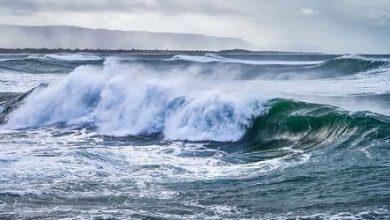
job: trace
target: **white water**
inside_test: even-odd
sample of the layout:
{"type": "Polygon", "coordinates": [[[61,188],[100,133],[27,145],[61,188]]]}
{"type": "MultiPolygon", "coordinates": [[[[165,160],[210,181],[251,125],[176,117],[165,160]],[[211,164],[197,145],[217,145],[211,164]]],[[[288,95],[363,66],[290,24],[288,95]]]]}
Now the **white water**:
{"type": "MultiPolygon", "coordinates": [[[[228,80],[218,74],[214,76],[198,74],[197,69],[190,68],[183,70],[156,71],[141,65],[134,65],[119,64],[114,60],[108,59],[102,68],[98,67],[86,66],[79,67],[62,81],[52,84],[47,88],[38,90],[28,97],[22,106],[11,113],[6,128],[16,128],[37,127],[59,123],[65,123],[69,125],[91,124],[96,126],[101,134],[118,136],[162,133],[167,140],[193,140],[236,141],[243,136],[253,117],[265,113],[268,108],[263,105],[271,98],[297,98],[301,100],[315,100],[313,97],[326,96],[350,96],[360,94],[382,94],[390,92],[388,83],[390,77],[387,71],[375,73],[365,73],[352,76],[329,79],[305,80],[228,80]]],[[[388,110],[371,104],[364,105],[348,102],[339,106],[353,111],[368,110],[388,115],[388,110]]],[[[336,104],[331,100],[323,100],[317,99],[326,104],[336,104]]]]}
{"type": "Polygon", "coordinates": [[[179,76],[176,72],[162,73],[158,74],[140,66],[124,66],[108,60],[103,69],[92,67],[79,67],[62,82],[52,84],[46,89],[37,90],[28,98],[23,106],[12,113],[6,127],[14,128],[44,126],[61,122],[69,124],[76,124],[92,123],[97,126],[101,133],[115,136],[163,133],[165,138],[178,140],[202,140],[233,141],[239,139],[244,133],[252,118],[265,110],[259,102],[232,94],[219,92],[218,88],[212,89],[203,80],[188,76],[179,76]],[[177,81],[172,81],[173,77],[177,81]]]}
{"type": "MultiPolygon", "coordinates": [[[[334,162],[355,160],[357,155],[363,155],[364,161],[380,161],[378,156],[382,151],[375,152],[374,147],[359,141],[352,143],[346,155],[354,160],[343,160],[345,147],[329,154],[323,152],[332,148],[318,146],[308,151],[285,147],[277,149],[278,156],[264,159],[254,159],[270,153],[268,149],[241,154],[239,149],[231,153],[199,143],[188,143],[177,141],[150,143],[146,140],[139,146],[130,142],[131,138],[117,138],[103,137],[90,130],[52,127],[34,129],[12,130],[32,126],[42,126],[60,122],[76,125],[87,123],[96,124],[99,134],[120,135],[160,132],[168,139],[230,141],[241,137],[252,116],[265,113],[267,99],[278,97],[296,97],[300,100],[307,96],[314,97],[347,96],[352,98],[354,94],[382,94],[389,91],[387,70],[331,79],[301,80],[231,80],[223,75],[223,69],[217,69],[209,75],[200,74],[196,68],[164,71],[156,71],[143,66],[121,64],[109,59],[102,68],[87,66],[78,68],[62,80],[51,81],[49,87],[37,90],[27,98],[22,106],[11,114],[9,123],[5,127],[11,130],[0,130],[0,145],[2,149],[0,156],[0,180],[4,199],[0,207],[3,213],[17,213],[21,218],[35,216],[59,216],[59,211],[66,213],[72,218],[113,218],[115,213],[119,213],[119,218],[130,218],[134,214],[171,219],[176,218],[243,218],[254,214],[253,219],[272,218],[294,218],[297,214],[303,218],[348,219],[370,217],[364,209],[356,213],[345,213],[316,210],[312,213],[281,213],[253,214],[252,209],[273,204],[271,198],[292,198],[284,204],[295,203],[298,208],[305,199],[305,189],[316,191],[317,181],[313,188],[290,185],[294,179],[317,173],[330,174],[352,168],[334,162]],[[176,205],[189,213],[184,215],[165,209],[151,210],[154,206],[165,208],[161,204],[176,205]],[[288,197],[287,190],[296,188],[298,198],[288,197]],[[317,166],[327,168],[313,173],[317,166]],[[272,191],[264,192],[264,187],[270,187],[272,191]]],[[[28,90],[36,84],[29,84],[31,75],[14,74],[6,80],[15,82],[8,89],[28,90]]],[[[322,175],[320,180],[327,180],[327,184],[320,184],[324,193],[330,193],[329,198],[337,195],[340,184],[329,176],[322,175]]],[[[373,108],[359,102],[353,106],[345,106],[359,110],[373,108]]],[[[357,193],[358,189],[354,188],[344,194],[357,193]]],[[[38,81],[47,75],[34,75],[38,81]]],[[[383,172],[369,178],[381,176],[383,172]]],[[[236,144],[231,148],[240,148],[236,144]]],[[[348,185],[352,180],[346,179],[348,185]]]]}
{"type": "Polygon", "coordinates": [[[20,73],[8,71],[6,72],[0,72],[0,92],[7,92],[22,93],[26,92],[31,89],[36,87],[43,83],[53,83],[62,79],[67,76],[63,74],[38,74],[20,73]]]}

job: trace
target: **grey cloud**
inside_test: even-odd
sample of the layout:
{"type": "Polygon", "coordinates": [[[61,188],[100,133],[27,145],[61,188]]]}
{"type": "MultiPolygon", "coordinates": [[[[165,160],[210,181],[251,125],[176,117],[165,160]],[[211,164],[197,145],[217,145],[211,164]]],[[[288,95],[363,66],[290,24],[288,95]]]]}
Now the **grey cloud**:
{"type": "Polygon", "coordinates": [[[56,24],[79,25],[87,27],[99,27],[113,29],[141,30],[171,32],[180,32],[193,33],[231,37],[239,37],[259,45],[260,49],[295,50],[337,52],[365,52],[390,51],[390,46],[387,42],[390,37],[390,0],[293,0],[170,0],[69,0],[65,1],[45,0],[0,0],[0,19],[15,24],[37,25],[56,24]],[[58,23],[46,20],[52,18],[58,23]],[[81,19],[70,19],[69,17],[81,19]]]}
{"type": "Polygon", "coordinates": [[[186,13],[215,14],[232,14],[237,13],[235,9],[230,7],[222,1],[210,1],[204,0],[192,1],[170,0],[91,0],[70,0],[64,1],[42,0],[0,0],[0,9],[3,13],[16,14],[47,12],[104,12],[111,11],[124,13],[129,12],[137,13],[152,12],[171,15],[186,13]]]}
{"type": "MultiPolygon", "coordinates": [[[[73,0],[62,1],[44,0],[20,0],[16,1],[12,0],[0,0],[1,10],[10,14],[15,13],[15,14],[30,13],[48,12],[69,11],[78,11],[87,12],[100,11],[119,10],[123,10],[124,7],[127,7],[127,5],[124,1],[116,0],[85,0],[81,1],[73,0]]],[[[137,1],[133,1],[131,2],[137,3],[137,1]]]]}

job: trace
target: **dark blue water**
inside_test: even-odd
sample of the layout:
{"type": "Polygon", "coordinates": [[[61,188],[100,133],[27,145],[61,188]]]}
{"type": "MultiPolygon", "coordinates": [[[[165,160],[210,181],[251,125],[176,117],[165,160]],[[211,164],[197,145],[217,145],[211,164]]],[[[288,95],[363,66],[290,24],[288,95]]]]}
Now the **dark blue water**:
{"type": "Polygon", "coordinates": [[[11,219],[272,219],[390,219],[390,61],[388,56],[237,52],[177,54],[165,53],[151,54],[0,54],[0,218],[11,219]]]}

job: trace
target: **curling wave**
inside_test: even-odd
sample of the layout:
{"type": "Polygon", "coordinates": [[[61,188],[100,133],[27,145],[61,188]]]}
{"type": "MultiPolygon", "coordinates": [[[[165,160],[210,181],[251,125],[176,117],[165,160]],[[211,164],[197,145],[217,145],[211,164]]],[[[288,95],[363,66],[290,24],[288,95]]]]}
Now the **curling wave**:
{"type": "Polygon", "coordinates": [[[259,146],[263,148],[268,147],[293,146],[301,148],[317,146],[323,143],[332,142],[350,142],[358,138],[368,141],[376,139],[385,139],[390,132],[390,117],[367,112],[359,112],[353,113],[341,110],[331,106],[301,102],[291,100],[279,99],[270,101],[270,108],[267,114],[261,115],[257,117],[252,121],[251,125],[243,137],[240,142],[248,146],[259,146]]]}

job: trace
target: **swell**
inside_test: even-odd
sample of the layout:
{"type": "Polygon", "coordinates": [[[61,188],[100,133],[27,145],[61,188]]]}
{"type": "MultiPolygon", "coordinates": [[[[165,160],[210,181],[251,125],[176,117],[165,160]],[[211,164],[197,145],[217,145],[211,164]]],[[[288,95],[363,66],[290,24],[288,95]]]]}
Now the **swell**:
{"type": "Polygon", "coordinates": [[[348,55],[328,60],[318,65],[310,68],[319,72],[340,72],[347,75],[355,73],[367,72],[367,71],[384,67],[388,67],[390,63],[388,59],[380,59],[368,58],[361,56],[355,56],[348,55]]]}
{"type": "MultiPolygon", "coordinates": [[[[261,55],[251,57],[245,56],[239,57],[221,53],[216,54],[192,55],[175,55],[170,58],[163,56],[150,56],[146,55],[133,57],[116,56],[119,60],[123,58],[122,62],[134,64],[148,65],[158,69],[182,68],[183,69],[190,67],[198,69],[200,74],[207,75],[212,75],[216,72],[224,73],[223,76],[227,78],[238,79],[266,79],[277,80],[300,79],[316,79],[331,78],[355,74],[372,71],[380,71],[389,67],[389,58],[384,58],[346,55],[344,56],[333,56],[315,55],[311,56],[303,55],[290,55],[283,60],[279,57],[265,55],[261,55]]],[[[69,73],[77,67],[81,65],[102,65],[107,58],[101,57],[96,55],[80,54],[49,54],[47,55],[40,55],[16,57],[0,60],[0,69],[11,71],[31,73],[69,73]]]]}
{"type": "Polygon", "coordinates": [[[165,60],[168,61],[178,61],[178,60],[191,62],[206,63],[220,62],[223,63],[234,63],[252,65],[308,65],[321,63],[321,61],[313,60],[257,60],[251,59],[253,60],[248,60],[237,58],[230,58],[218,55],[216,54],[208,53],[203,56],[189,55],[175,55],[169,59],[165,60]]]}
{"type": "Polygon", "coordinates": [[[4,59],[0,60],[0,69],[13,72],[36,73],[40,74],[44,73],[68,73],[78,66],[83,65],[95,65],[103,63],[103,59],[99,59],[96,57],[89,57],[71,55],[68,56],[64,55],[58,55],[54,54],[52,55],[37,55],[25,56],[13,57],[8,59],[4,59]]]}
{"type": "Polygon", "coordinates": [[[235,75],[239,79],[275,79],[279,80],[298,79],[316,79],[331,78],[355,74],[369,71],[380,70],[384,68],[388,68],[390,63],[388,59],[382,58],[372,58],[360,56],[345,55],[326,60],[320,60],[314,59],[315,57],[310,58],[313,60],[302,60],[299,54],[288,60],[268,59],[268,57],[262,58],[257,57],[257,60],[246,60],[235,58],[229,58],[218,55],[208,54],[202,56],[176,55],[166,60],[177,65],[190,64],[197,66],[203,70],[205,74],[209,74],[216,69],[224,69],[240,73],[235,75]]]}

